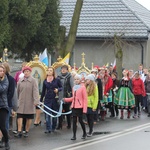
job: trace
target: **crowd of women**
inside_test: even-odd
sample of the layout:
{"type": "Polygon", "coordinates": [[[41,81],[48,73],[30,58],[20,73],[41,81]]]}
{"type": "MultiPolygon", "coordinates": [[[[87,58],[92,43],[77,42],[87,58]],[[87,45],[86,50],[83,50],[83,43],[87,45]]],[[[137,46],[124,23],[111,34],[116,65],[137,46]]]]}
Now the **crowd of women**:
{"type": "Polygon", "coordinates": [[[83,76],[78,74],[73,70],[70,74],[68,65],[62,66],[60,73],[56,77],[55,71],[53,67],[48,67],[46,79],[43,81],[42,92],[39,98],[39,91],[38,84],[35,78],[32,77],[32,68],[25,66],[27,64],[23,64],[21,71],[17,72],[14,78],[10,75],[10,69],[8,63],[0,65],[0,120],[3,120],[0,122],[1,138],[1,142],[0,147],[5,147],[6,150],[10,150],[9,141],[9,119],[11,115],[14,115],[15,110],[17,114],[16,127],[18,128],[14,132],[14,136],[18,138],[24,137],[28,137],[31,124],[35,113],[36,113],[34,124],[36,126],[41,125],[40,110],[40,105],[43,104],[45,113],[45,129],[44,133],[47,134],[62,129],[64,117],[67,121],[67,128],[70,129],[72,125],[73,132],[73,136],[70,140],[76,140],[77,121],[79,122],[83,131],[81,139],[84,139],[93,135],[93,129],[94,123],[100,119],[105,121],[107,110],[109,110],[111,114],[110,117],[120,116],[120,119],[124,119],[124,111],[127,110],[127,118],[130,119],[132,110],[134,113],[132,117],[136,119],[141,116],[141,108],[148,112],[148,117],[150,117],[150,70],[144,69],[142,65],[139,65],[139,70],[135,72],[132,70],[123,69],[123,76],[121,80],[117,80],[117,73],[112,66],[109,67],[93,68],[90,74],[83,76]],[[17,85],[18,106],[16,111],[14,108],[14,96],[16,85],[17,85]],[[59,115],[57,113],[60,109],[62,103],[62,112],[66,115],[59,115]],[[89,125],[88,126],[88,133],[86,130],[85,124],[89,125]],[[72,111],[70,114],[70,109],[72,111]],[[57,115],[60,117],[55,117],[57,115]]]}

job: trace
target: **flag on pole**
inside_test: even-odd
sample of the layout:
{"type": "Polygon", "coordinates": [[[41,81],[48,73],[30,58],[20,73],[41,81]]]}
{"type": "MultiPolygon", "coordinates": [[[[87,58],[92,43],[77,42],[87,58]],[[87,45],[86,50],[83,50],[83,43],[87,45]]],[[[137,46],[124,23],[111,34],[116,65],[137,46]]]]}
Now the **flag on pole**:
{"type": "Polygon", "coordinates": [[[48,60],[47,49],[46,47],[42,54],[40,52],[39,57],[39,61],[43,62],[47,67],[48,65],[48,60]]]}
{"type": "Polygon", "coordinates": [[[70,54],[69,52],[62,60],[62,62],[64,62],[68,64],[69,64],[70,54]]]}
{"type": "Polygon", "coordinates": [[[115,58],[113,65],[113,69],[116,69],[116,60],[115,58]]]}

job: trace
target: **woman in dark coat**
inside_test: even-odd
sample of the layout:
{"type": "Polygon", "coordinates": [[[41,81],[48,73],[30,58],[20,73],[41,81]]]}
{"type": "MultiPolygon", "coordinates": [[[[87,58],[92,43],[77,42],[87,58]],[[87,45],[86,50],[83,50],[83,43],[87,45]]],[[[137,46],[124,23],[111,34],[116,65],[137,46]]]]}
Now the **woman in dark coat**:
{"type": "Polygon", "coordinates": [[[9,112],[6,122],[6,126],[8,131],[9,131],[9,124],[10,120],[9,122],[11,116],[12,108],[13,107],[12,98],[13,98],[16,85],[15,80],[10,74],[10,68],[8,63],[6,62],[4,62],[3,65],[5,68],[5,73],[9,82],[8,92],[7,93],[7,98],[8,102],[9,112]]]}
{"type": "MultiPolygon", "coordinates": [[[[8,150],[10,149],[8,136],[8,132],[6,128],[6,121],[8,114],[9,111],[7,97],[7,92],[9,84],[7,77],[4,72],[4,68],[5,69],[3,65],[0,65],[0,129],[3,135],[4,140],[5,144],[5,149],[8,150]]],[[[0,148],[4,147],[3,146],[3,143],[1,143],[0,148]]]]}
{"type": "MultiPolygon", "coordinates": [[[[54,110],[54,111],[58,111],[57,95],[60,90],[61,92],[62,88],[61,81],[57,78],[55,78],[55,71],[53,67],[49,67],[47,72],[47,76],[45,80],[43,82],[43,87],[40,101],[42,102],[44,97],[45,97],[44,102],[45,105],[50,108],[54,110]]],[[[53,117],[52,119],[52,124],[51,121],[51,115],[50,117],[47,113],[46,116],[46,129],[45,133],[50,133],[50,132],[55,130],[56,128],[57,120],[58,119],[53,117]]],[[[51,113],[47,108],[43,108],[48,112],[51,113]]],[[[55,113],[54,115],[56,115],[55,113]]]]}

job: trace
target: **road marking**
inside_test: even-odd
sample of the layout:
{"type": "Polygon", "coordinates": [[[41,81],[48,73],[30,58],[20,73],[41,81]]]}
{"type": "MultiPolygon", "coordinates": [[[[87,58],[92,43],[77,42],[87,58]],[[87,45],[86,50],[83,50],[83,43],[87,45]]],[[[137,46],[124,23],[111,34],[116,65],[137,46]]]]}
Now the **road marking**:
{"type": "Polygon", "coordinates": [[[68,146],[64,146],[57,148],[52,149],[54,150],[74,150],[84,147],[98,143],[107,141],[113,139],[123,136],[134,133],[135,132],[137,132],[150,127],[150,123],[146,123],[146,124],[141,125],[127,129],[124,130],[119,132],[114,133],[101,137],[95,138],[88,140],[80,142],[74,144],[66,145],[68,146]]]}

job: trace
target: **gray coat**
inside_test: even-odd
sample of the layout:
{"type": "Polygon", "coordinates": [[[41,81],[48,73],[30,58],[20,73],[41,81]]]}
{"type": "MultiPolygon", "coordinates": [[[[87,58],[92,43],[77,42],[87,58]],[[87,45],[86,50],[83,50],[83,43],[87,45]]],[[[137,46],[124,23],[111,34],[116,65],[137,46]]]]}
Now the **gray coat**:
{"type": "Polygon", "coordinates": [[[7,77],[8,76],[3,76],[5,77],[1,80],[0,81],[0,109],[3,108],[7,109],[8,111],[8,105],[7,96],[7,92],[9,84],[7,77]]]}
{"type": "MultiPolygon", "coordinates": [[[[73,80],[73,79],[72,75],[68,72],[68,74],[67,72],[64,76],[61,72],[58,76],[59,80],[60,79],[62,86],[62,91],[59,92],[59,100],[61,100],[65,97],[66,98],[67,93],[70,92],[72,93],[72,89],[74,85],[73,80]]],[[[70,97],[73,95],[68,96],[70,97]]]]}
{"type": "Polygon", "coordinates": [[[38,86],[36,80],[32,77],[31,76],[27,79],[23,79],[25,78],[20,79],[17,85],[18,102],[18,108],[17,113],[24,114],[34,114],[35,112],[35,105],[39,103],[39,93],[38,86]]]}

